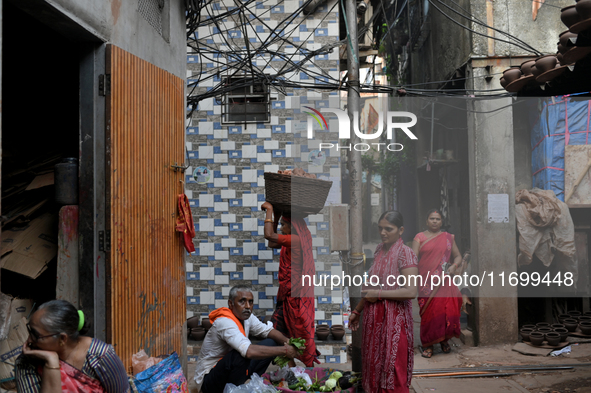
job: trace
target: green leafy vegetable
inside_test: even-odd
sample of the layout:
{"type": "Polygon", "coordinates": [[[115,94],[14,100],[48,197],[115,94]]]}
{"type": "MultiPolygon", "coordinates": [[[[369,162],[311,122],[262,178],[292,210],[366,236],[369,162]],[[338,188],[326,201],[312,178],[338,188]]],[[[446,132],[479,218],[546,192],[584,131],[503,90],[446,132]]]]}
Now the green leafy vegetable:
{"type": "MultiPolygon", "coordinates": [[[[288,344],[293,346],[296,347],[298,354],[303,354],[305,347],[305,339],[299,338],[290,338],[288,344]]],[[[287,356],[283,355],[279,356],[277,356],[274,360],[275,364],[282,368],[283,367],[288,364],[290,360],[287,356]]]]}

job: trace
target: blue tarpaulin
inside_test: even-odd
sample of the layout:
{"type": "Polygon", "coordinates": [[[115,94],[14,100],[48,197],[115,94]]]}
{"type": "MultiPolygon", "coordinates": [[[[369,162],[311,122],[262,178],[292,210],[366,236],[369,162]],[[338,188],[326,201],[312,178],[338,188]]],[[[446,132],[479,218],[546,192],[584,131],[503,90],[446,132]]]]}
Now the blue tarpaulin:
{"type": "Polygon", "coordinates": [[[564,168],[565,145],[585,145],[591,142],[589,127],[591,111],[591,100],[578,98],[570,96],[551,97],[544,102],[539,119],[533,128],[531,133],[532,159],[533,187],[548,190],[553,190],[559,199],[564,201],[564,168]]]}

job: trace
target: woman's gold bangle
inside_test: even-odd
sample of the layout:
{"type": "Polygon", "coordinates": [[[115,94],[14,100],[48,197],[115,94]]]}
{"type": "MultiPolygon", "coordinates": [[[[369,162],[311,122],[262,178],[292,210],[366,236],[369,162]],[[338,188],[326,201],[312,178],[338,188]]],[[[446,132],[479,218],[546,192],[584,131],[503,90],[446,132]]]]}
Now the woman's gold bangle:
{"type": "Polygon", "coordinates": [[[268,222],[272,223],[275,222],[271,219],[265,219],[265,221],[263,222],[267,223],[268,222]]]}
{"type": "Polygon", "coordinates": [[[44,368],[55,370],[61,370],[61,367],[60,366],[56,367],[51,367],[46,364],[45,363],[44,368]]]}

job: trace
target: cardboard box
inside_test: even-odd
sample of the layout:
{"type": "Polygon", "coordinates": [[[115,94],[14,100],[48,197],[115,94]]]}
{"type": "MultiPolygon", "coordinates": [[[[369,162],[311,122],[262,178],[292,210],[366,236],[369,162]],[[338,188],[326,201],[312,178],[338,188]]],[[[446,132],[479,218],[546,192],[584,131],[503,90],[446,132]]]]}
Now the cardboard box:
{"type": "Polygon", "coordinates": [[[26,318],[21,318],[16,324],[11,327],[7,340],[0,341],[0,383],[2,383],[13,380],[15,376],[14,373],[14,365],[16,360],[22,351],[22,347],[28,337],[28,333],[26,327],[26,318]]]}
{"type": "Polygon", "coordinates": [[[36,279],[47,267],[47,263],[53,259],[57,254],[57,244],[58,218],[56,214],[46,213],[31,221],[26,227],[14,227],[8,230],[2,231],[1,256],[0,267],[36,279]]]}
{"type": "Polygon", "coordinates": [[[20,319],[24,317],[26,320],[29,317],[33,306],[33,301],[29,299],[21,299],[13,298],[7,295],[0,293],[0,340],[5,340],[8,336],[11,327],[19,323],[20,319]]]}

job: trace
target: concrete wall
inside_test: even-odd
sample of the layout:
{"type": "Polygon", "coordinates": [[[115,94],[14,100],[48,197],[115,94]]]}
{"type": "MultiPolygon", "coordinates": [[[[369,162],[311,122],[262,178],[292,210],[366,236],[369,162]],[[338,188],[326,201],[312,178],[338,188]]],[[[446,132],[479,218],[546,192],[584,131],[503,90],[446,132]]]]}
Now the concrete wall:
{"type": "MultiPolygon", "coordinates": [[[[411,63],[411,82],[415,83],[420,82],[447,80],[457,68],[469,59],[471,52],[471,33],[455,24],[430,5],[427,18],[420,33],[427,36],[422,46],[412,54],[411,63]]],[[[466,9],[470,8],[470,0],[460,0],[456,2],[466,9]]],[[[466,20],[446,11],[455,20],[464,24],[466,20]]],[[[445,11],[445,7],[439,4],[438,7],[445,11]]],[[[429,85],[424,87],[431,88],[429,85]]]]}
{"type": "MultiPolygon", "coordinates": [[[[532,1],[514,0],[495,1],[485,0],[470,0],[471,10],[475,17],[500,30],[512,34],[544,54],[556,53],[556,46],[559,34],[567,29],[560,19],[560,8],[575,4],[570,0],[560,0],[542,5],[538,12],[536,20],[532,20],[532,1]]],[[[472,49],[474,56],[505,56],[530,55],[528,51],[513,45],[490,39],[491,49],[489,45],[489,38],[474,34],[472,49]]],[[[471,28],[482,33],[487,33],[485,28],[474,24],[471,28]]],[[[494,36],[507,40],[512,41],[498,32],[493,32],[494,36]]]]}
{"type": "MultiPolygon", "coordinates": [[[[469,106],[468,121],[468,141],[470,184],[470,240],[472,251],[472,274],[483,275],[492,273],[496,280],[492,282],[488,281],[478,288],[474,288],[477,331],[476,340],[479,345],[491,345],[513,341],[517,336],[518,329],[517,312],[517,289],[506,285],[501,287],[498,275],[503,272],[506,276],[517,270],[516,257],[516,229],[514,197],[515,193],[514,140],[514,132],[512,111],[510,99],[501,99],[472,101],[469,106]],[[509,222],[488,222],[488,194],[508,194],[509,222]]],[[[484,69],[475,69],[475,76],[484,69]]],[[[480,87],[475,83],[474,88],[480,87]]]]}
{"type": "MultiPolygon", "coordinates": [[[[13,1],[13,3],[46,23],[68,35],[72,40],[76,41],[86,34],[70,27],[69,24],[76,24],[100,40],[117,46],[183,79],[186,77],[186,64],[185,60],[186,48],[186,30],[184,0],[166,0],[163,15],[164,35],[159,34],[138,11],[138,0],[89,0],[85,1],[73,0],[33,0],[27,2],[13,1]]],[[[145,3],[158,3],[153,0],[145,3]]]]}

